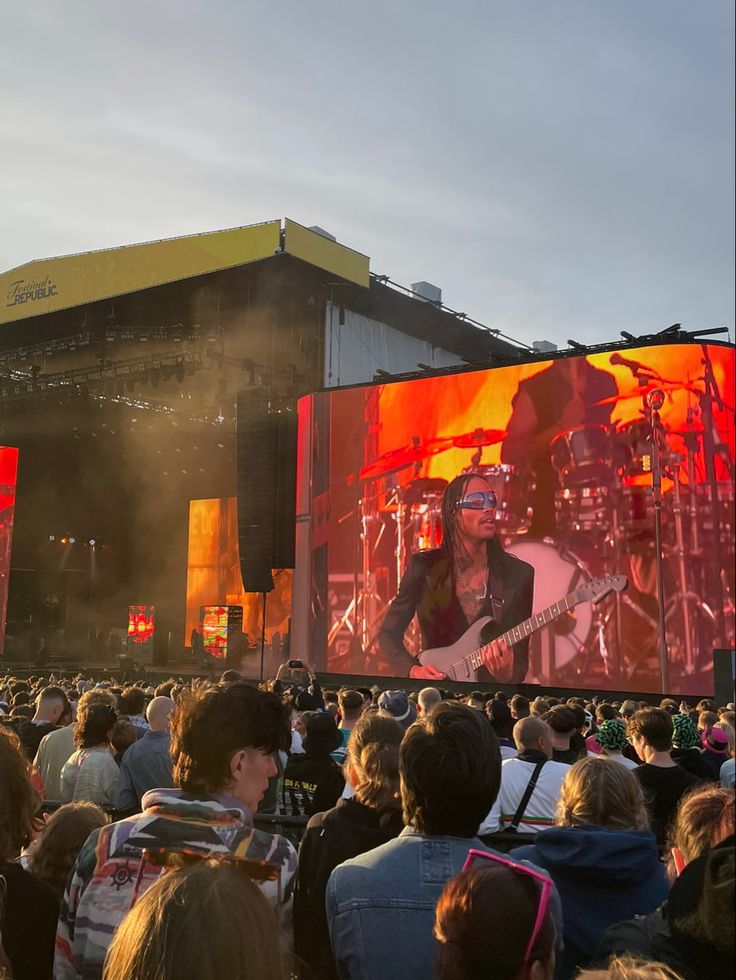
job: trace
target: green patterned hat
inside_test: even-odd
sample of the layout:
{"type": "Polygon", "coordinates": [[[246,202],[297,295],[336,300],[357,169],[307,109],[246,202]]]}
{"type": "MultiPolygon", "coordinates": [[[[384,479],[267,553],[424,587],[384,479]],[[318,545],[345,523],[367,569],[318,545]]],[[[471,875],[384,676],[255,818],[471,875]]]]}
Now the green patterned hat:
{"type": "Polygon", "coordinates": [[[626,727],[622,721],[615,719],[611,719],[603,722],[596,736],[599,745],[605,750],[622,751],[627,745],[626,727]]]}

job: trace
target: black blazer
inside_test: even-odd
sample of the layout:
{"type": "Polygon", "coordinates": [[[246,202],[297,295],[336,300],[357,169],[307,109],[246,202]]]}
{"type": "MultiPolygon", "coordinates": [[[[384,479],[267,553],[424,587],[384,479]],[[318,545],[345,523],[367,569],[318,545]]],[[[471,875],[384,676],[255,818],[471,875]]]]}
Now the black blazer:
{"type": "MultiPolygon", "coordinates": [[[[449,556],[443,548],[413,553],[400,584],[398,592],[387,613],[377,638],[380,651],[387,663],[386,669],[396,671],[395,676],[405,676],[416,662],[404,646],[404,635],[415,613],[418,617],[424,650],[447,646],[456,641],[470,626],[455,592],[454,576],[449,556]]],[[[532,615],[534,569],[527,563],[505,552],[495,537],[488,544],[490,573],[486,597],[477,618],[494,614],[491,596],[504,600],[500,618],[488,627],[485,641],[514,627],[532,615]]],[[[513,646],[514,662],[511,683],[522,683],[527,672],[529,636],[513,646]]],[[[495,679],[483,666],[478,672],[478,679],[491,681],[495,679]]]]}

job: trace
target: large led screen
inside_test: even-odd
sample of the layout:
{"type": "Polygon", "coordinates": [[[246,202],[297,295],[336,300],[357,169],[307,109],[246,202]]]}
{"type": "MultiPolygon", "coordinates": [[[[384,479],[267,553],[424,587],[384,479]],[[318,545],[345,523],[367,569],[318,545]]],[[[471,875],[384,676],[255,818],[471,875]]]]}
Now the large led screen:
{"type": "Polygon", "coordinates": [[[6,617],[14,511],[18,457],[18,448],[0,446],[0,656],[3,652],[6,623],[6,617]]]}
{"type": "Polygon", "coordinates": [[[666,344],[318,393],[300,401],[297,570],[294,587],[296,634],[313,662],[328,672],[391,676],[416,675],[421,658],[447,676],[476,683],[502,681],[563,687],[696,694],[712,690],[712,649],[734,642],[734,349],[726,345],[666,344]],[[660,624],[653,476],[659,456],[661,475],[661,575],[667,656],[664,681],[660,667],[660,624]],[[514,663],[492,661],[474,652],[502,626],[514,663]],[[474,647],[465,634],[478,615],[490,623],[474,647]],[[442,517],[443,494],[450,484],[447,517],[453,527],[447,536],[442,517]],[[497,543],[477,551],[478,534],[497,543]],[[473,474],[473,483],[452,483],[457,476],[473,474]]]}

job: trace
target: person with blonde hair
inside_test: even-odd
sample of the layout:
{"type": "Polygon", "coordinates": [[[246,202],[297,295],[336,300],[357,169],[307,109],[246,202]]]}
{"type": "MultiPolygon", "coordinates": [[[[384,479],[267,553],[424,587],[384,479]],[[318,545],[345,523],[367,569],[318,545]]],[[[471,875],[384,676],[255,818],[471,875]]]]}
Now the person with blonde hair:
{"type": "Polygon", "coordinates": [[[336,977],[325,912],[325,891],[331,871],[344,861],[370,850],[396,837],[403,827],[399,789],[399,749],[405,729],[394,719],[371,712],[363,714],[352,730],[344,772],[356,792],[352,798],[339,800],[334,809],[315,814],[310,820],[300,846],[298,880],[294,911],[295,951],[298,957],[313,969],[315,977],[336,977]]]}
{"type": "Polygon", "coordinates": [[[733,975],[735,939],[733,913],[734,885],[734,832],[736,825],[733,791],[704,782],[683,797],[668,836],[668,870],[673,884],[667,902],[645,917],[633,918],[611,926],[603,937],[596,958],[599,962],[614,954],[627,954],[664,962],[690,980],[733,975]]]}
{"type": "Polygon", "coordinates": [[[287,980],[276,917],[265,896],[243,870],[233,861],[202,861],[192,867],[166,872],[131,909],[118,927],[104,963],[103,980],[226,980],[287,980]]]}
{"type": "Polygon", "coordinates": [[[637,959],[625,955],[620,957],[613,957],[606,968],[586,970],[579,973],[576,980],[682,980],[681,974],[675,972],[663,963],[637,959]]]}
{"type": "Polygon", "coordinates": [[[558,976],[570,976],[573,968],[588,965],[606,928],[634,915],[645,915],[657,908],[666,897],[667,883],[654,836],[651,831],[642,790],[632,772],[614,760],[588,757],[580,760],[570,767],[563,780],[556,812],[555,827],[538,832],[535,844],[512,850],[513,859],[525,859],[548,871],[557,885],[562,903],[565,947],[558,966],[558,976]]]}

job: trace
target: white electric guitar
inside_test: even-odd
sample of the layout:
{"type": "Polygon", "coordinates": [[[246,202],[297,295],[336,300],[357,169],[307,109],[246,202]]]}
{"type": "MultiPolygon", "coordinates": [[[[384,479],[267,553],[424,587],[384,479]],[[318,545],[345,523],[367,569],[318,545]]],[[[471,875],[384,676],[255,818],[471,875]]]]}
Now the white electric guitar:
{"type": "MultiPolygon", "coordinates": [[[[477,680],[477,671],[483,664],[483,653],[490,645],[492,641],[484,643],[481,635],[485,627],[493,621],[491,617],[482,617],[474,622],[454,644],[446,647],[430,649],[421,653],[418,659],[422,665],[429,665],[440,671],[453,680],[470,682],[477,680]]],[[[621,592],[628,587],[628,579],[623,575],[611,575],[595,578],[579,586],[574,592],[494,639],[501,639],[507,646],[512,646],[546,626],[582,602],[589,601],[595,605],[613,591],[621,592]]]]}

